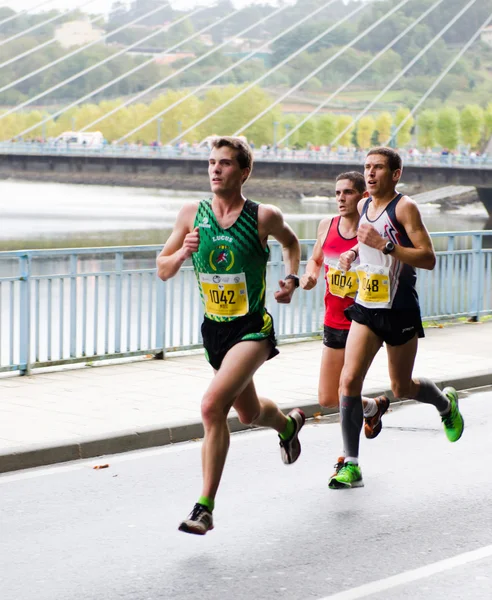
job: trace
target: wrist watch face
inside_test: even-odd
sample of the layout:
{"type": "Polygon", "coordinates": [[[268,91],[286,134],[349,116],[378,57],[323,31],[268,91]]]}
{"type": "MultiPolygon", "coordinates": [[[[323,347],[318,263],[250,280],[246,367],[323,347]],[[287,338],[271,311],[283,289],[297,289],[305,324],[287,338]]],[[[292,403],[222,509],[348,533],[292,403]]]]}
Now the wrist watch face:
{"type": "Polygon", "coordinates": [[[395,246],[393,242],[389,241],[386,244],[385,248],[384,253],[387,254],[391,253],[395,248],[395,246]]]}

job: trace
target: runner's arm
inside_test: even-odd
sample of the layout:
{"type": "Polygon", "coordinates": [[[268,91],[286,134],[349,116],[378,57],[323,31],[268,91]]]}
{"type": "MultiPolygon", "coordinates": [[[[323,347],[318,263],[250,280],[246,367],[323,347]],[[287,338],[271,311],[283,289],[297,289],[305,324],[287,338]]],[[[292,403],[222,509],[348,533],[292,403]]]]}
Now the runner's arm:
{"type": "MultiPolygon", "coordinates": [[[[286,275],[292,274],[297,275],[300,261],[300,246],[298,238],[291,228],[284,220],[282,212],[276,207],[269,205],[260,205],[258,218],[259,224],[259,233],[260,239],[266,243],[269,234],[276,239],[282,246],[282,252],[286,275]]],[[[281,303],[289,303],[295,290],[295,284],[292,279],[282,280],[279,281],[280,290],[275,293],[276,300],[281,303]]]]}
{"type": "Polygon", "coordinates": [[[198,228],[193,228],[194,219],[197,209],[197,204],[186,204],[180,211],[177,217],[172,233],[165,244],[163,249],[157,258],[157,273],[158,277],[165,281],[175,276],[184,262],[191,257],[191,253],[198,251],[199,239],[199,235],[198,228]]]}
{"type": "MultiPolygon", "coordinates": [[[[434,249],[430,236],[423,222],[416,203],[406,196],[398,204],[396,210],[396,216],[398,220],[403,226],[414,247],[410,248],[396,245],[391,255],[398,260],[413,267],[431,270],[434,268],[436,260],[434,249]]],[[[388,240],[382,237],[371,225],[366,223],[360,226],[358,232],[358,240],[363,243],[380,251],[383,251],[388,240]]]]}
{"type": "Polygon", "coordinates": [[[321,221],[318,227],[317,239],[312,254],[307,263],[304,275],[300,278],[300,286],[306,290],[311,290],[316,286],[324,260],[322,248],[322,243],[330,226],[332,219],[328,218],[321,221]]]}

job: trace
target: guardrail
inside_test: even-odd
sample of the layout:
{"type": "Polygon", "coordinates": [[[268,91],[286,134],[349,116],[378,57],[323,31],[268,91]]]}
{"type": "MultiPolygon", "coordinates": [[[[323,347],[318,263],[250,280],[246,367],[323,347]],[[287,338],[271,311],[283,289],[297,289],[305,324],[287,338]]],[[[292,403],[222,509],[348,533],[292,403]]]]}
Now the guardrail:
{"type": "MultiPolygon", "coordinates": [[[[34,142],[0,142],[0,154],[8,154],[27,155],[119,157],[156,159],[194,159],[203,161],[208,159],[210,149],[206,147],[180,146],[163,145],[159,146],[130,144],[121,146],[109,144],[101,147],[83,147],[79,144],[75,145],[34,142]]],[[[366,153],[362,151],[343,150],[335,151],[279,148],[275,149],[270,148],[266,150],[258,149],[254,150],[254,157],[256,161],[284,161],[318,163],[363,163],[366,153]]],[[[456,168],[473,168],[488,169],[492,168],[492,156],[482,155],[476,156],[468,154],[442,154],[434,152],[430,154],[416,154],[400,150],[405,166],[434,166],[456,168]]]]}
{"type": "MultiPolygon", "coordinates": [[[[192,267],[185,264],[176,277],[164,283],[155,276],[155,260],[161,246],[118,247],[0,252],[0,372],[10,371],[28,375],[35,368],[151,354],[163,358],[167,352],[197,348],[201,345],[200,325],[203,313],[192,267]]],[[[492,231],[432,233],[437,252],[437,264],[434,271],[419,271],[418,285],[423,319],[444,319],[454,317],[479,317],[492,312],[492,249],[485,247],[484,240],[492,240],[492,231]]],[[[270,243],[271,257],[267,269],[267,307],[274,317],[279,339],[313,336],[322,333],[324,285],[319,284],[310,293],[298,289],[290,305],[278,305],[272,297],[283,272],[281,250],[278,243],[270,243]]],[[[305,265],[314,245],[314,240],[302,240],[302,265],[305,265]]]]}

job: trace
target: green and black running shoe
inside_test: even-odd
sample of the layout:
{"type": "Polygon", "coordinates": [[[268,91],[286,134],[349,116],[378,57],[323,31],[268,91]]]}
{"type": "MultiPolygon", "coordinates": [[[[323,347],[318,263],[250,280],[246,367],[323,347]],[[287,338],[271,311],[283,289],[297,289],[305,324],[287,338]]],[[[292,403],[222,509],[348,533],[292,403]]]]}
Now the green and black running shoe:
{"type": "Polygon", "coordinates": [[[348,462],[343,465],[343,467],[330,478],[328,485],[329,489],[344,489],[364,486],[360,467],[354,463],[348,462]]]}
{"type": "Polygon", "coordinates": [[[464,420],[459,410],[457,391],[452,387],[445,387],[443,390],[444,395],[450,400],[450,411],[441,417],[445,432],[447,437],[450,442],[455,442],[459,440],[464,430],[464,420]]]}

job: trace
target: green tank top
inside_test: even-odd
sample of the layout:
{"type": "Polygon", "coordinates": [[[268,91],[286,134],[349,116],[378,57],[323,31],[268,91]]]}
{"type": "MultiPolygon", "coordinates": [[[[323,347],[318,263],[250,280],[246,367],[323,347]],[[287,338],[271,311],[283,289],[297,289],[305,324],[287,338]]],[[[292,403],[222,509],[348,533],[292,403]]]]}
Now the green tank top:
{"type": "Polygon", "coordinates": [[[263,248],[258,235],[258,203],[246,200],[242,211],[233,225],[227,229],[223,229],[218,223],[212,209],[211,198],[200,202],[193,226],[199,227],[200,242],[198,251],[191,256],[198,283],[206,317],[219,322],[230,321],[242,316],[257,312],[264,313],[266,285],[266,266],[269,255],[269,247],[263,248]]]}

